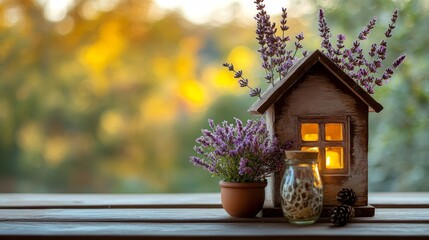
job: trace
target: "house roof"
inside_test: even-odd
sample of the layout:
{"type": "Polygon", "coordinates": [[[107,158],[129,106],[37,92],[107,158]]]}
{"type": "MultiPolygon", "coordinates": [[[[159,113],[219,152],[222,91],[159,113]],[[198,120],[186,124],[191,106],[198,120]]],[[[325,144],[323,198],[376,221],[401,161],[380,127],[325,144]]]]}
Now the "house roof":
{"type": "Polygon", "coordinates": [[[253,114],[262,114],[296,83],[303,76],[317,63],[321,63],[325,69],[334,75],[336,80],[348,88],[358,98],[368,105],[370,111],[380,112],[384,107],[373,98],[361,87],[332,61],[320,51],[317,50],[312,53],[300,59],[289,71],[287,75],[276,83],[274,87],[270,87],[261,95],[261,99],[259,99],[252,105],[248,111],[253,114]]]}

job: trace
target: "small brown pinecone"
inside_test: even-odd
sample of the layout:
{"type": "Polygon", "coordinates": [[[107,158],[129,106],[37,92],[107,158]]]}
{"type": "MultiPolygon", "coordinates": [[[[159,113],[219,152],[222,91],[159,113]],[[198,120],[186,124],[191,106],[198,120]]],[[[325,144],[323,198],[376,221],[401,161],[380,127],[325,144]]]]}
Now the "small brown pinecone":
{"type": "Polygon", "coordinates": [[[333,224],[339,226],[343,226],[347,224],[354,216],[354,208],[351,206],[344,204],[342,204],[332,209],[331,214],[331,219],[330,219],[333,224]]]}
{"type": "Polygon", "coordinates": [[[338,192],[336,199],[337,199],[339,203],[344,204],[346,204],[352,206],[356,203],[357,199],[357,196],[353,189],[351,189],[343,188],[342,190],[338,192]]]}

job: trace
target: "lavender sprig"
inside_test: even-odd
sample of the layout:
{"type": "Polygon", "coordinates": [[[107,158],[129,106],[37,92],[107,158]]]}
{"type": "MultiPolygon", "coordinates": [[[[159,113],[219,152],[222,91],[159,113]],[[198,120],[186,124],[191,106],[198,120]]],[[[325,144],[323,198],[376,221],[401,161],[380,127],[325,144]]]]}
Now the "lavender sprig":
{"type": "MultiPolygon", "coordinates": [[[[326,21],[324,12],[321,8],[319,11],[319,34],[322,38],[322,42],[321,45],[324,53],[354,80],[369,93],[373,94],[376,86],[382,86],[384,82],[391,78],[394,72],[393,69],[395,69],[402,63],[405,58],[404,54],[399,57],[393,62],[392,66],[388,67],[378,77],[379,69],[383,67],[383,62],[386,58],[387,52],[387,41],[383,39],[379,44],[373,43],[368,52],[368,57],[365,56],[360,42],[367,39],[369,34],[374,27],[377,21],[376,17],[372,18],[366,26],[362,29],[357,38],[352,44],[351,48],[345,48],[344,44],[345,36],[341,34],[337,35],[337,41],[336,48],[332,46],[330,41],[331,33],[326,21]]],[[[393,29],[396,27],[396,23],[398,16],[398,11],[395,10],[385,33],[385,38],[391,38],[393,29]]]]}
{"type": "Polygon", "coordinates": [[[332,34],[330,32],[330,28],[329,28],[326,20],[324,11],[321,9],[319,9],[319,29],[318,27],[320,37],[322,37],[321,47],[323,52],[329,57],[332,58],[333,56],[333,49],[330,39],[332,36],[332,34]]]}
{"type": "MultiPolygon", "coordinates": [[[[276,80],[284,78],[293,65],[297,60],[296,56],[299,50],[301,50],[302,55],[305,56],[309,53],[303,49],[302,40],[305,38],[303,33],[298,34],[294,43],[294,50],[287,50],[287,44],[290,40],[290,37],[286,35],[286,31],[290,28],[287,25],[287,18],[288,16],[286,8],[282,8],[281,18],[279,27],[281,31],[281,36],[277,36],[277,28],[275,23],[271,22],[270,15],[266,12],[265,7],[264,0],[254,0],[256,7],[257,13],[254,18],[256,21],[256,39],[260,47],[257,51],[259,52],[262,61],[261,66],[265,71],[265,77],[266,82],[274,87],[276,80]]],[[[228,67],[229,71],[234,72],[234,77],[239,79],[238,82],[241,87],[248,87],[250,91],[249,95],[252,97],[257,96],[261,99],[261,88],[250,88],[248,79],[243,78],[241,70],[237,71],[233,68],[232,64],[226,63],[222,66],[228,67]]]]}
{"type": "MultiPolygon", "coordinates": [[[[255,17],[257,23],[256,38],[260,46],[259,52],[262,60],[262,68],[266,70],[266,74],[265,78],[269,84],[273,85],[277,75],[280,79],[285,76],[296,61],[296,55],[298,50],[303,48],[301,41],[305,38],[303,33],[301,33],[296,36],[297,41],[294,42],[295,47],[295,51],[287,51],[286,49],[288,40],[290,42],[290,37],[286,35],[286,31],[290,28],[287,25],[287,9],[282,7],[282,11],[280,23],[280,28],[282,32],[281,37],[276,36],[277,28],[275,27],[275,23],[271,23],[270,17],[265,10],[265,5],[263,4],[263,0],[255,0],[256,8],[259,11],[255,17]]],[[[307,55],[308,51],[303,51],[303,55],[307,55]]]]}
{"type": "MultiPolygon", "coordinates": [[[[213,176],[218,176],[222,179],[229,182],[259,182],[264,181],[266,177],[272,173],[281,170],[283,163],[283,152],[285,148],[281,148],[276,138],[270,140],[266,125],[263,120],[248,120],[245,125],[240,119],[235,118],[235,125],[229,124],[225,121],[221,124],[215,125],[213,120],[209,120],[210,130],[202,130],[202,136],[196,139],[198,145],[193,148],[201,157],[193,156],[189,160],[195,165],[201,167],[210,172],[213,176]]],[[[289,143],[284,147],[290,147],[289,143]]]]}
{"type": "Polygon", "coordinates": [[[242,74],[243,74],[242,70],[235,71],[233,64],[227,63],[223,63],[222,65],[227,68],[228,68],[229,71],[234,72],[234,78],[238,78],[238,82],[241,88],[242,87],[246,87],[250,89],[249,95],[252,97],[259,97],[261,100],[261,89],[259,88],[253,88],[247,83],[249,83],[248,79],[245,79],[242,74]]]}
{"type": "Polygon", "coordinates": [[[370,21],[362,30],[359,34],[358,37],[359,40],[366,40],[368,35],[370,32],[374,27],[377,20],[376,16],[375,18],[374,16],[370,21]]]}
{"type": "Polygon", "coordinates": [[[398,17],[398,10],[395,10],[393,14],[391,19],[391,23],[389,24],[388,28],[385,33],[386,38],[390,38],[392,35],[392,33],[393,29],[397,26],[395,25],[398,17]]]}

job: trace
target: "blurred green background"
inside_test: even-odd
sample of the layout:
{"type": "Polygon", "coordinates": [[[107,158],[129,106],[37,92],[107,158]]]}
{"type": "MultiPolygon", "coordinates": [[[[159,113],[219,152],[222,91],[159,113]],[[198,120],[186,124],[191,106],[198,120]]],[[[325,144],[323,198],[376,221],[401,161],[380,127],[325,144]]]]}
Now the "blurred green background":
{"type": "MultiPolygon", "coordinates": [[[[0,192],[63,193],[72,192],[117,193],[188,192],[218,192],[218,179],[189,163],[189,156],[193,154],[194,139],[200,135],[200,128],[207,128],[207,117],[216,121],[252,118],[246,111],[254,100],[247,96],[247,90],[239,88],[231,74],[222,68],[221,63],[227,61],[244,70],[252,85],[266,87],[260,65],[255,36],[254,5],[251,0],[233,1],[229,0],[209,1],[187,0],[169,1],[107,0],[0,0],[0,192]]],[[[346,33],[348,45],[373,16],[378,16],[377,26],[370,35],[368,43],[380,41],[395,8],[399,10],[398,26],[389,40],[387,64],[404,51],[408,58],[387,85],[376,89],[375,97],[384,107],[383,111],[370,117],[369,187],[371,191],[429,191],[428,177],[429,167],[429,33],[427,25],[429,21],[429,0],[398,0],[392,1],[294,0],[284,1],[266,0],[267,9],[274,19],[278,19],[282,5],[289,9],[289,33],[291,37],[300,32],[305,32],[304,47],[308,50],[319,49],[320,41],[317,31],[317,9],[324,8],[333,34],[346,33]]]]}

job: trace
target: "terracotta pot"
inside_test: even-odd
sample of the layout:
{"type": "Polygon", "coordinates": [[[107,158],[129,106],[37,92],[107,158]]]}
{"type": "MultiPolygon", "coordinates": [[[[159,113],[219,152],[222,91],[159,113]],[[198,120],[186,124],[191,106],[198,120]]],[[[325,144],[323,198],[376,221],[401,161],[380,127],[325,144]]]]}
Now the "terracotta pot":
{"type": "Polygon", "coordinates": [[[250,183],[238,183],[226,182],[222,181],[219,183],[221,190],[221,199],[222,205],[225,210],[230,216],[247,218],[251,217],[255,217],[262,208],[264,203],[265,197],[265,188],[267,184],[266,182],[250,183]]]}

